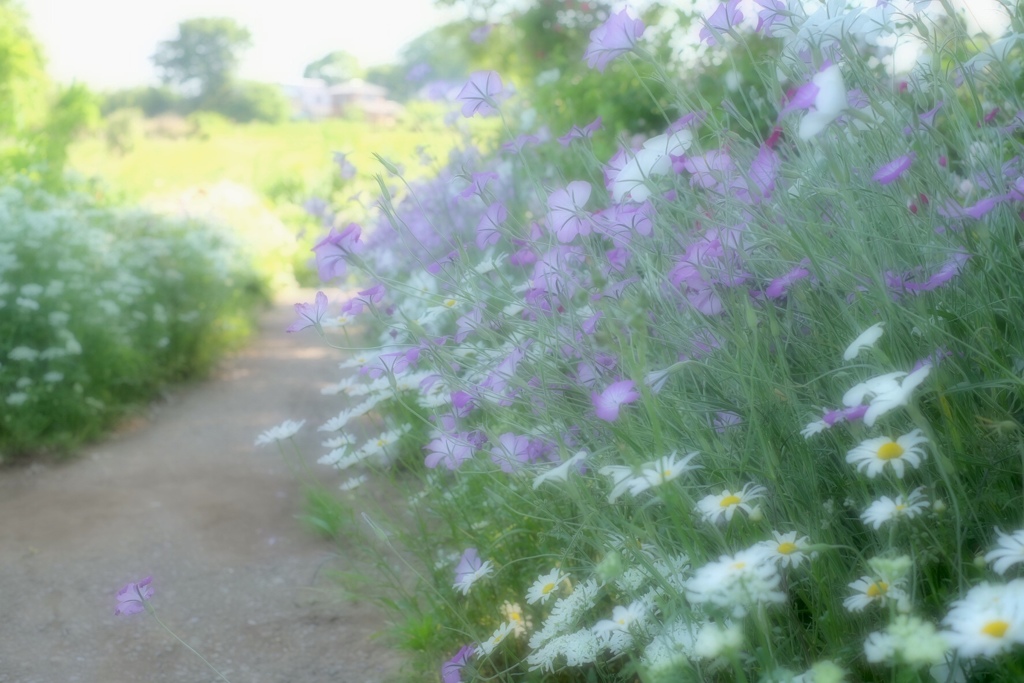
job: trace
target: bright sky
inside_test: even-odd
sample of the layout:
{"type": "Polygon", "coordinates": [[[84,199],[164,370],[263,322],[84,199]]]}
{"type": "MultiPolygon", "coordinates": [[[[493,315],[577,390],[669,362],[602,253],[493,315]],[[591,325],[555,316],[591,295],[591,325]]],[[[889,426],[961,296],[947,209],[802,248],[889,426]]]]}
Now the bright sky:
{"type": "Polygon", "coordinates": [[[62,82],[77,80],[99,89],[156,83],[156,74],[150,59],[159,42],[176,37],[177,23],[188,18],[220,16],[232,17],[251,31],[254,45],[244,55],[241,77],[270,82],[292,81],[301,77],[305,65],[339,48],[355,55],[365,67],[394,62],[402,46],[431,28],[462,16],[457,11],[435,9],[432,0],[22,0],[36,37],[45,47],[50,75],[62,82]]]}

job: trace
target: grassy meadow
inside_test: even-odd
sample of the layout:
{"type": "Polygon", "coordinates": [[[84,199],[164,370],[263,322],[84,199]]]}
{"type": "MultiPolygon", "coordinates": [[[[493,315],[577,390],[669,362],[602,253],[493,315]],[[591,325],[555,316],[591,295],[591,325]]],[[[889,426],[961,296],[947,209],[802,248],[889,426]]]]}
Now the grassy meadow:
{"type": "MultiPolygon", "coordinates": [[[[375,185],[371,177],[382,169],[373,157],[375,153],[392,160],[416,159],[424,155],[443,164],[449,150],[463,142],[463,134],[457,128],[445,126],[440,111],[429,110],[415,113],[394,125],[382,125],[356,120],[293,121],[281,124],[231,124],[225,121],[204,119],[194,132],[182,132],[183,121],[169,131],[152,122],[144,122],[126,153],[110,148],[103,123],[70,149],[70,168],[88,177],[98,177],[129,201],[177,193],[192,187],[230,181],[251,188],[273,199],[329,188],[337,167],[332,162],[332,151],[344,152],[359,171],[346,190],[368,190],[375,185]]],[[[408,176],[417,177],[430,170],[428,166],[405,169],[408,176]]],[[[478,126],[472,135],[483,143],[487,138],[487,129],[478,126]]]]}

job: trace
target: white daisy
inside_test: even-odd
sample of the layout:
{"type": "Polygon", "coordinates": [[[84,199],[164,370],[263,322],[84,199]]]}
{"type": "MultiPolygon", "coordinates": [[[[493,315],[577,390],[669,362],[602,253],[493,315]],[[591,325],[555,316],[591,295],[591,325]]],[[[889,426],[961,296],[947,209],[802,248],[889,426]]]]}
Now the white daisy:
{"type": "Polygon", "coordinates": [[[338,487],[342,491],[351,491],[365,483],[368,479],[366,475],[359,475],[361,476],[351,477],[344,482],[338,487]]]}
{"type": "MultiPolygon", "coordinates": [[[[557,600],[553,605],[550,613],[542,628],[534,632],[530,639],[529,643],[530,649],[537,650],[544,646],[548,641],[574,627],[583,614],[594,607],[599,590],[597,582],[592,578],[582,583],[577,585],[570,594],[557,600]]],[[[590,633],[589,629],[585,630],[590,633]]]]}
{"type": "Polygon", "coordinates": [[[533,483],[533,488],[537,489],[540,485],[546,481],[567,481],[570,471],[574,466],[578,467],[577,463],[583,461],[589,454],[585,451],[579,451],[574,456],[557,466],[547,470],[534,478],[533,483]]]}
{"type": "Polygon", "coordinates": [[[913,518],[924,512],[925,508],[929,507],[931,503],[924,496],[924,487],[919,487],[906,496],[900,495],[893,499],[885,496],[874,502],[862,513],[861,517],[865,524],[873,526],[877,531],[883,523],[903,517],[913,518]]]}
{"type": "Polygon", "coordinates": [[[710,603],[731,611],[732,616],[740,619],[752,605],[760,603],[778,603],[786,601],[785,593],[778,589],[781,579],[775,562],[771,561],[768,552],[762,547],[756,545],[730,556],[725,554],[716,561],[707,564],[695,571],[694,576],[685,582],[686,596],[691,603],[710,603]]]}
{"type": "Polygon", "coordinates": [[[612,481],[612,489],[608,497],[608,502],[612,503],[624,493],[630,490],[636,477],[633,467],[623,466],[606,466],[599,469],[598,473],[602,475],[611,477],[612,481]]]}
{"type": "Polygon", "coordinates": [[[513,631],[515,636],[520,637],[525,635],[532,625],[531,620],[528,615],[524,614],[519,604],[505,601],[502,606],[501,610],[506,619],[513,625],[513,631]]]}
{"type": "Polygon", "coordinates": [[[553,595],[560,584],[564,581],[568,579],[568,574],[564,574],[557,568],[538,578],[527,592],[526,598],[527,604],[533,604],[537,602],[544,603],[553,595]]]}
{"type": "Polygon", "coordinates": [[[631,494],[636,495],[646,490],[675,479],[684,473],[699,468],[699,466],[689,466],[689,462],[699,453],[693,451],[680,459],[677,456],[677,452],[673,451],[670,455],[645,464],[641,468],[639,475],[633,479],[629,489],[631,494]]]}
{"type": "Polygon", "coordinates": [[[883,334],[884,323],[880,322],[873,325],[859,335],[846,349],[843,356],[844,360],[849,361],[856,357],[863,349],[872,347],[883,334]]]}
{"type": "Polygon", "coordinates": [[[810,544],[807,536],[797,538],[797,531],[781,534],[777,531],[773,531],[774,540],[762,541],[759,545],[767,551],[769,559],[784,567],[797,567],[808,557],[814,558],[818,553],[814,552],[807,553],[807,549],[810,544]]]}
{"type": "Polygon", "coordinates": [[[818,420],[807,424],[800,432],[805,439],[809,439],[810,437],[822,432],[829,428],[828,424],[822,420],[818,420]]]}
{"type": "Polygon", "coordinates": [[[730,521],[738,508],[749,514],[753,511],[750,502],[761,497],[766,490],[763,486],[747,483],[741,490],[733,492],[727,489],[720,494],[707,496],[698,502],[697,509],[704,520],[712,523],[717,522],[724,516],[726,521],[730,521]]]}
{"type": "Polygon", "coordinates": [[[856,385],[847,391],[842,398],[843,405],[850,407],[861,405],[864,399],[895,390],[900,388],[899,379],[904,377],[908,374],[904,372],[894,372],[872,378],[856,385]]]}
{"type": "Polygon", "coordinates": [[[889,386],[886,390],[875,391],[863,419],[866,426],[872,427],[879,416],[880,417],[893,409],[907,404],[914,389],[926,379],[932,368],[932,364],[926,364],[917,370],[904,377],[902,382],[895,386],[889,386]]]}
{"type": "Polygon", "coordinates": [[[845,599],[843,604],[849,611],[858,612],[873,604],[880,604],[888,600],[899,600],[907,597],[905,592],[902,588],[903,581],[890,583],[880,579],[865,576],[849,584],[849,588],[853,589],[854,593],[845,599]]]}
{"type": "Polygon", "coordinates": [[[281,441],[290,438],[296,434],[301,428],[305,424],[305,420],[297,422],[293,420],[287,420],[282,423],[263,432],[259,435],[255,441],[255,446],[262,446],[277,441],[281,441]]]}
{"type": "Polygon", "coordinates": [[[928,443],[928,439],[924,437],[920,429],[916,429],[911,432],[899,437],[895,441],[887,437],[879,437],[866,440],[847,453],[846,461],[851,464],[855,464],[858,470],[866,473],[869,478],[874,478],[887,464],[891,466],[896,476],[902,478],[904,473],[904,463],[916,468],[927,454],[921,445],[928,443]]]}
{"type": "Polygon", "coordinates": [[[510,621],[499,626],[487,640],[480,643],[479,648],[477,652],[478,656],[488,656],[508,635],[514,631],[515,625],[510,621]]]}
{"type": "Polygon", "coordinates": [[[1024,561],[1024,530],[1018,530],[1010,534],[1005,534],[997,528],[998,542],[997,547],[987,553],[984,558],[986,562],[994,562],[993,570],[1002,576],[1013,565],[1024,561]]]}
{"type": "Polygon", "coordinates": [[[375,456],[387,456],[389,447],[393,446],[407,432],[414,427],[409,424],[405,424],[395,429],[390,429],[369,440],[360,447],[359,452],[360,458],[372,458],[375,456]]]}
{"type": "Polygon", "coordinates": [[[1024,643],[1024,580],[1018,579],[1004,585],[984,583],[972,588],[965,597],[953,602],[950,610],[942,621],[949,630],[945,633],[949,644],[963,657],[993,656],[1003,653],[1013,646],[1024,643]]]}

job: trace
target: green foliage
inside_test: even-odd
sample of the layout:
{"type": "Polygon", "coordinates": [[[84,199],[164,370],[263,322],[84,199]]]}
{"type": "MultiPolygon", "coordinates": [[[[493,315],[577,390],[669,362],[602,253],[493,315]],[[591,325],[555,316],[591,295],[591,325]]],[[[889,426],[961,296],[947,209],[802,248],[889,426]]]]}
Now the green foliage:
{"type": "Polygon", "coordinates": [[[365,72],[358,60],[354,55],[344,51],[334,51],[307,65],[303,73],[304,78],[321,79],[329,85],[335,85],[352,79],[364,77],[365,72]]]}
{"type": "Polygon", "coordinates": [[[40,450],[64,451],[96,436],[129,409],[150,398],[165,383],[200,375],[208,370],[224,350],[236,347],[248,334],[255,305],[267,300],[266,282],[249,265],[243,247],[227,230],[197,221],[173,220],[140,211],[102,208],[76,193],[60,197],[44,192],[37,184],[20,179],[0,191],[0,295],[5,314],[0,318],[0,400],[5,405],[0,423],[0,455],[7,457],[40,450]]]}
{"type": "Polygon", "coordinates": [[[240,60],[240,53],[252,44],[249,30],[230,18],[207,18],[190,19],[179,23],[177,38],[160,43],[152,58],[164,83],[172,83],[178,86],[201,106],[227,89],[233,79],[240,60]]]}
{"type": "Polygon", "coordinates": [[[276,85],[256,82],[238,82],[220,91],[204,102],[207,108],[239,123],[261,122],[270,123],[280,123],[289,119],[291,112],[291,105],[286,97],[276,85]]]}
{"type": "Polygon", "coordinates": [[[101,98],[100,108],[102,115],[107,116],[118,109],[139,109],[147,118],[165,114],[175,113],[184,114],[187,108],[185,99],[178,93],[169,87],[143,86],[132,88],[123,89],[103,94],[101,98]]]}

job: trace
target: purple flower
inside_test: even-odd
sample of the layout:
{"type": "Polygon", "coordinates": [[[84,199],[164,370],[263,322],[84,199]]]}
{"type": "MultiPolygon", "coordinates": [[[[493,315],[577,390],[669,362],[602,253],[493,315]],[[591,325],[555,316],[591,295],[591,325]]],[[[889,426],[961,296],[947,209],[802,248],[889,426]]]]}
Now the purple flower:
{"type": "Polygon", "coordinates": [[[841,422],[850,422],[862,419],[870,406],[868,404],[827,411],[823,417],[823,422],[830,427],[841,422]]]}
{"type": "Polygon", "coordinates": [[[970,258],[969,254],[962,251],[958,251],[931,276],[924,283],[904,282],[902,288],[912,292],[931,291],[947,283],[960,274],[965,264],[970,258]]]}
{"type": "Polygon", "coordinates": [[[804,278],[809,277],[810,273],[806,266],[809,266],[809,261],[805,259],[798,265],[785,274],[773,280],[765,290],[765,295],[771,299],[780,298],[786,294],[790,286],[795,282],[804,278]]]}
{"type": "Polygon", "coordinates": [[[468,336],[479,328],[483,320],[483,308],[480,306],[476,306],[468,313],[458,318],[456,322],[456,333],[454,337],[456,344],[461,344],[468,336]]]}
{"type": "Polygon", "coordinates": [[[738,8],[739,0],[729,0],[718,5],[712,15],[706,19],[704,27],[700,31],[699,36],[700,42],[705,42],[712,47],[718,44],[715,35],[727,32],[743,19],[743,14],[738,8]]]}
{"type": "Polygon", "coordinates": [[[328,300],[326,296],[322,291],[317,291],[314,304],[304,303],[298,303],[294,305],[295,311],[299,314],[299,319],[286,328],[286,332],[290,333],[299,331],[313,326],[320,330],[321,321],[326,312],[328,304],[328,300]]]}
{"type": "Polygon", "coordinates": [[[528,145],[535,145],[541,143],[541,139],[534,135],[519,134],[514,140],[504,143],[502,146],[503,151],[520,153],[522,149],[528,145]]]}
{"type": "Polygon", "coordinates": [[[559,143],[564,147],[568,147],[573,139],[590,139],[595,131],[600,129],[602,125],[602,119],[599,115],[594,121],[581,128],[575,125],[565,135],[558,138],[559,143]]]}
{"type": "Polygon", "coordinates": [[[755,31],[759,33],[763,31],[766,37],[773,37],[772,30],[773,25],[781,21],[785,18],[786,7],[785,3],[780,0],[754,0],[756,4],[762,8],[758,13],[758,22],[755,31]]]}
{"type": "Polygon", "coordinates": [[[619,246],[625,246],[630,244],[634,233],[645,237],[652,235],[654,211],[653,205],[649,202],[641,204],[615,204],[593,216],[595,230],[608,237],[619,246]]]}
{"type": "Polygon", "coordinates": [[[334,162],[338,167],[340,177],[344,180],[352,179],[356,174],[356,168],[347,159],[347,154],[339,152],[333,152],[333,158],[334,162]]]}
{"type": "Polygon", "coordinates": [[[583,209],[591,194],[593,188],[587,181],[572,181],[566,188],[553,191],[547,200],[548,208],[547,221],[549,228],[561,243],[567,243],[571,241],[578,235],[588,235],[591,230],[591,218],[583,209]]]}
{"type": "Polygon", "coordinates": [[[620,407],[625,404],[631,403],[639,399],[640,395],[635,389],[635,383],[631,380],[623,380],[612,384],[599,394],[595,392],[591,396],[597,417],[606,421],[613,422],[617,420],[619,416],[620,407]]]}
{"type": "Polygon", "coordinates": [[[512,473],[531,461],[531,440],[527,437],[509,432],[501,435],[498,439],[498,444],[491,451],[491,459],[503,472],[512,473]]]}
{"type": "Polygon", "coordinates": [[[493,28],[492,24],[484,24],[472,30],[469,35],[470,40],[476,44],[482,44],[490,34],[493,28]]]}
{"type": "Polygon", "coordinates": [[[327,235],[313,247],[319,276],[322,282],[326,282],[345,275],[347,268],[345,257],[352,253],[360,238],[361,232],[360,226],[355,223],[351,223],[339,232],[336,228],[332,227],[327,235]]]}
{"type": "Polygon", "coordinates": [[[479,249],[483,250],[496,243],[500,240],[501,234],[499,227],[508,217],[508,213],[506,208],[501,202],[495,202],[489,206],[480,220],[477,226],[476,244],[479,249]]]}
{"type": "Polygon", "coordinates": [[[625,8],[612,16],[600,26],[594,29],[590,35],[590,42],[584,55],[589,67],[603,73],[608,64],[615,58],[632,50],[645,30],[645,24],[640,20],[631,18],[625,8]]]}
{"type": "Polygon", "coordinates": [[[462,647],[450,660],[444,663],[441,668],[442,683],[462,683],[461,672],[463,668],[468,662],[475,652],[475,645],[471,644],[462,647]]]}
{"type": "Polygon", "coordinates": [[[424,448],[428,453],[425,459],[425,467],[432,469],[442,465],[451,470],[457,470],[462,463],[472,458],[475,452],[474,445],[470,442],[468,433],[462,432],[455,434],[442,433],[427,444],[424,448]]]}
{"type": "Polygon", "coordinates": [[[128,616],[145,611],[145,602],[152,598],[154,592],[151,575],[138,582],[128,583],[116,593],[117,605],[114,612],[115,616],[128,616]]]}
{"type": "Polygon", "coordinates": [[[473,397],[468,393],[462,390],[451,393],[451,401],[453,408],[453,412],[455,416],[460,418],[465,417],[471,413],[475,407],[475,403],[473,397]]]}
{"type": "Polygon", "coordinates": [[[897,158],[882,166],[871,178],[882,185],[887,185],[893,182],[903,175],[910,167],[916,158],[914,151],[897,158]]]}
{"type": "Polygon", "coordinates": [[[463,595],[467,595],[470,588],[476,581],[489,575],[494,571],[491,561],[482,561],[476,548],[466,548],[455,570],[455,582],[453,587],[460,590],[463,595]]]}
{"type": "Polygon", "coordinates": [[[462,114],[466,117],[471,117],[477,114],[484,116],[497,113],[497,100],[503,92],[503,85],[499,74],[494,71],[478,71],[471,74],[468,81],[459,92],[456,98],[462,105],[462,114]]]}
{"type": "Polygon", "coordinates": [[[473,173],[469,185],[457,195],[459,199],[466,199],[474,195],[481,197],[483,200],[483,192],[491,181],[499,178],[498,174],[494,172],[473,173]]]}
{"type": "Polygon", "coordinates": [[[363,291],[358,291],[358,295],[368,300],[374,304],[380,304],[386,293],[386,287],[382,284],[379,283],[363,291]]]}

